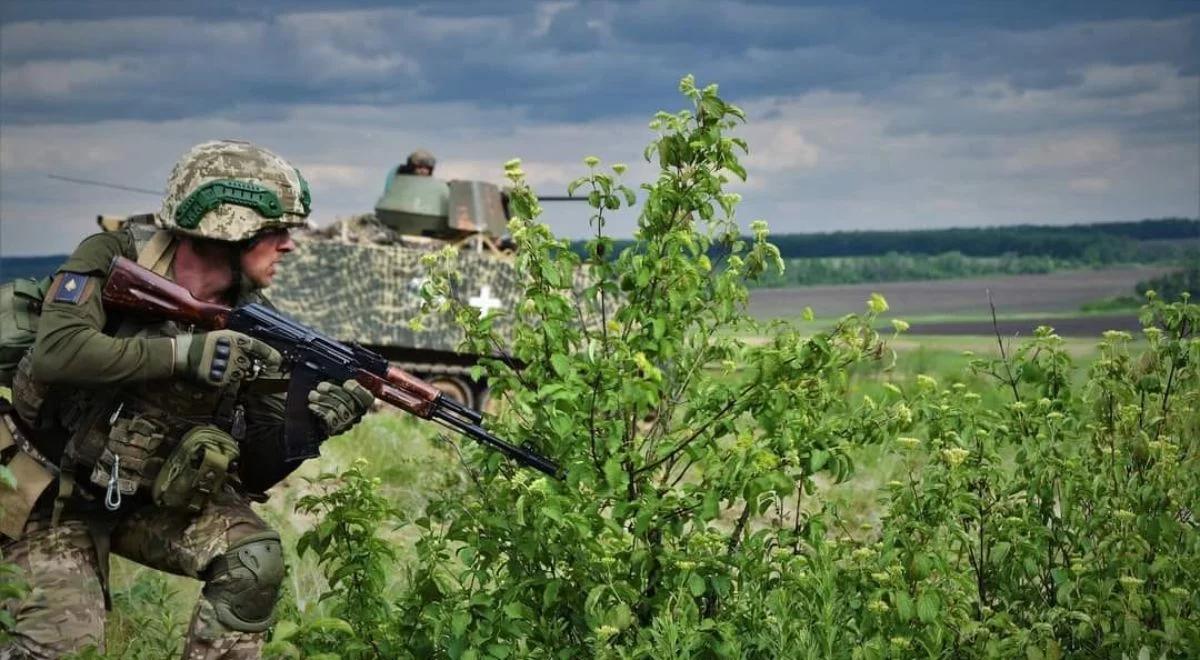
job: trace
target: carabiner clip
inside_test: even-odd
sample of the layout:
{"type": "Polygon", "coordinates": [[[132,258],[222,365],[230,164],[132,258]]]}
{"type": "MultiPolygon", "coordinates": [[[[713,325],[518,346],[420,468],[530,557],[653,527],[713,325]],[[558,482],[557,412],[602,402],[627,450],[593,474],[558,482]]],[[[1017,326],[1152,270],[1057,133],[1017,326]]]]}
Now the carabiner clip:
{"type": "Polygon", "coordinates": [[[106,508],[110,511],[117,511],[121,505],[122,499],[119,484],[119,455],[114,455],[112,469],[107,487],[105,502],[106,508]]]}

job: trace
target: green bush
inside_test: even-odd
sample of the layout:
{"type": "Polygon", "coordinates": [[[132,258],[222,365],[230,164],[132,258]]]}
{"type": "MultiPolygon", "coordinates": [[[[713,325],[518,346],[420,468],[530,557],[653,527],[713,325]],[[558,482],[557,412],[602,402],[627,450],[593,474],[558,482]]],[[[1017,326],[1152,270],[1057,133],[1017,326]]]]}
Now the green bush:
{"type": "Polygon", "coordinates": [[[433,274],[423,291],[428,307],[452,312],[467,332],[467,351],[501,355],[482,364],[501,409],[487,424],[502,436],[527,440],[565,467],[563,481],[516,469],[496,454],[466,446],[466,487],[430,501],[412,557],[399,565],[379,532],[399,518],[373,480],[356,467],[303,506],[323,519],[302,543],[316,553],[334,586],[324,597],[337,618],[283,621],[275,630],[271,651],[286,657],[698,657],[1188,657],[1200,649],[1200,539],[1196,527],[1200,402],[1200,308],[1154,300],[1143,310],[1146,341],[1136,347],[1127,333],[1108,333],[1082,386],[1061,340],[1048,328],[946,384],[928,376],[885,383],[869,397],[855,388],[854,376],[895,359],[873,326],[888,304],[874,295],[863,314],[844,317],[831,330],[806,337],[782,322],[763,327],[746,317],[747,285],[782,265],[762,222],[752,223],[753,238],[742,240],[735,219],[738,197],[722,190],[728,175],[743,176],[736,154],[746,146],[730,134],[742,112],[686,77],[680,86],[692,108],[658,115],[650,126],[659,134],[644,154],[662,167],[657,180],[644,186],[636,241],[612,258],[613,242],[603,234],[606,212],[635,203],[635,193],[620,182],[623,165],[606,172],[588,158],[589,173],[570,186],[588,192],[595,234],[582,257],[536,220],[539,210],[517,162],[507,164],[516,216],[510,225],[526,290],[522,306],[503,317],[454,303],[454,257],[449,251],[429,258],[433,274]],[[853,528],[825,498],[828,485],[853,474],[852,453],[869,444],[897,457],[903,476],[879,489],[879,522],[853,528]],[[380,575],[402,569],[404,585],[393,598],[380,575]],[[495,331],[502,322],[512,339],[505,345],[495,331]]]}

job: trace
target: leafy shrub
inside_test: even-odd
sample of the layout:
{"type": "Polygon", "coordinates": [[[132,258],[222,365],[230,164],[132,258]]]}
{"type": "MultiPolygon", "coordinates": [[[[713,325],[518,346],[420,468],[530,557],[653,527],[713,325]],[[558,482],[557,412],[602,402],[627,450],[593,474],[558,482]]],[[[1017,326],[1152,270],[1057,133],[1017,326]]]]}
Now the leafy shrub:
{"type": "Polygon", "coordinates": [[[108,657],[136,660],[155,660],[179,655],[181,640],[186,631],[188,614],[177,609],[178,598],[166,575],[158,571],[146,570],[138,573],[136,579],[128,588],[112,591],[113,614],[109,619],[106,631],[108,657]]]}
{"type": "Polygon", "coordinates": [[[587,191],[595,233],[582,257],[536,221],[539,210],[516,161],[506,166],[517,216],[510,225],[526,287],[523,305],[502,317],[454,303],[453,253],[436,254],[424,293],[428,306],[452,312],[468,333],[466,350],[496,354],[501,322],[510,331],[512,350],[480,365],[502,405],[488,425],[505,437],[527,439],[565,466],[562,481],[515,469],[495,454],[467,447],[467,486],[432,502],[413,524],[422,532],[396,598],[381,579],[394,560],[377,530],[396,518],[373,481],[355,468],[329,493],[305,503],[324,518],[304,544],[317,552],[335,587],[326,596],[339,618],[278,625],[272,650],[296,657],[635,657],[1060,657],[1065,655],[1185,657],[1200,649],[1200,540],[1194,519],[1200,418],[1200,308],[1153,299],[1143,312],[1146,342],[1137,349],[1127,333],[1109,333],[1081,385],[1061,340],[1047,327],[1015,350],[1001,342],[999,358],[975,361],[964,378],[888,382],[873,397],[854,393],[853,375],[893,356],[872,326],[888,305],[879,295],[828,331],[805,337],[783,322],[762,327],[744,315],[748,284],[780,266],[760,221],[744,241],[734,220],[738,198],[723,191],[727,175],[743,175],[735,154],[746,146],[727,133],[742,119],[740,111],[686,77],[680,86],[692,108],[654,118],[658,136],[645,153],[662,166],[658,179],[645,186],[636,240],[617,255],[603,231],[606,212],[635,202],[636,193],[590,158],[590,173],[570,186],[587,191]],[[854,449],[876,444],[899,457],[903,476],[879,491],[881,520],[855,529],[823,498],[824,484],[850,476],[854,449]]]}
{"type": "Polygon", "coordinates": [[[395,563],[395,551],[380,535],[380,526],[397,520],[399,511],[378,492],[382,480],[365,474],[366,461],[360,460],[341,476],[323,474],[315,481],[327,487],[324,492],[305,496],[297,504],[297,511],[316,515],[320,522],[298,540],[296,551],[299,556],[312,549],[324,570],[330,587],[320,598],[330,604],[330,611],[300,628],[288,615],[299,616],[293,607],[285,607],[264,654],[269,656],[286,657],[312,656],[313,651],[334,650],[342,657],[398,657],[402,649],[391,621],[396,612],[386,598],[389,570],[395,563]]]}

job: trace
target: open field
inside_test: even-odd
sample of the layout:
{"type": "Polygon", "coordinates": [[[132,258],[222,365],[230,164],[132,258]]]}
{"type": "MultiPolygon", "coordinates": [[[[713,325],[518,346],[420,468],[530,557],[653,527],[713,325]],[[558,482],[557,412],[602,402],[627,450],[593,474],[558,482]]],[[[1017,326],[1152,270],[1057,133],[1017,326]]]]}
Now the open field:
{"type": "MultiPolygon", "coordinates": [[[[895,316],[911,320],[913,332],[923,332],[916,321],[917,317],[941,316],[957,325],[943,326],[938,334],[974,334],[991,332],[987,294],[989,289],[1000,318],[1018,315],[1028,321],[1029,327],[1036,326],[1041,319],[1082,316],[1076,312],[1084,303],[1112,296],[1132,294],[1135,283],[1174,270],[1169,267],[1121,267],[1045,274],[930,281],[836,285],[752,290],[750,301],[750,313],[759,318],[798,318],[805,306],[811,307],[818,318],[827,319],[862,310],[864,302],[874,292],[884,294],[895,316]],[[962,324],[970,321],[986,322],[986,327],[977,322],[969,327],[962,324]]],[[[1092,323],[1086,327],[1104,325],[1107,330],[1114,321],[1092,323]]]]}

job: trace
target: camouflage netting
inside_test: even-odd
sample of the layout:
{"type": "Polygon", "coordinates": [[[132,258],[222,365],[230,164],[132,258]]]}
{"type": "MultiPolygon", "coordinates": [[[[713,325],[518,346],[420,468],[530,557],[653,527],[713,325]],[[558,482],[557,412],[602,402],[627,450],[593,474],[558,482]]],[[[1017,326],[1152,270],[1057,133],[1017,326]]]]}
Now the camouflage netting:
{"type": "MultiPolygon", "coordinates": [[[[320,230],[297,241],[298,247],[282,264],[267,297],[283,312],[336,338],[375,346],[454,351],[463,337],[450,318],[425,320],[423,331],[414,332],[408,322],[419,314],[419,290],[425,274],[419,259],[433,249],[440,249],[446,243],[398,235],[394,243],[377,244],[365,241],[363,233],[346,239],[340,226],[333,229],[320,230]]],[[[511,309],[519,303],[516,276],[510,259],[499,254],[461,250],[459,299],[480,309],[511,309]]],[[[353,220],[346,231],[371,224],[353,220]]]]}
{"type": "Polygon", "coordinates": [[[304,233],[303,238],[318,240],[329,240],[360,244],[383,245],[404,245],[414,247],[429,246],[433,241],[421,237],[405,236],[381,223],[372,212],[340,219],[326,227],[308,230],[304,233]]]}

